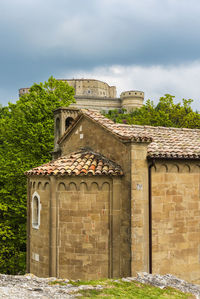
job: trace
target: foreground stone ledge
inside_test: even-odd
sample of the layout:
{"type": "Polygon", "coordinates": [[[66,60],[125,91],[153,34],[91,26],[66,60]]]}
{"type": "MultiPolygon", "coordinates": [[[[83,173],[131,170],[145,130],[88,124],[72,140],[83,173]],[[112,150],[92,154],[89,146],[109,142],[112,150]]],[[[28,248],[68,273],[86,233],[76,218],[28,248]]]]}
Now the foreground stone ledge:
{"type": "MultiPolygon", "coordinates": [[[[0,274],[0,298],[13,299],[29,299],[33,298],[52,299],[77,298],[81,295],[77,294],[82,290],[96,289],[100,290],[104,288],[103,286],[99,285],[94,286],[90,285],[84,285],[76,286],[72,285],[68,279],[59,279],[54,277],[46,278],[40,278],[35,276],[31,274],[21,275],[8,275],[0,274]]],[[[136,277],[132,277],[122,278],[122,281],[130,282],[137,281],[145,284],[149,284],[163,289],[167,287],[172,287],[181,291],[184,293],[190,293],[196,296],[197,299],[200,299],[200,285],[191,284],[174,276],[170,274],[164,275],[162,276],[157,274],[153,275],[146,273],[138,273],[136,277]]],[[[121,281],[119,280],[113,280],[116,281],[121,281]]]]}
{"type": "Polygon", "coordinates": [[[0,274],[0,298],[13,299],[27,299],[31,298],[46,299],[56,299],[77,298],[79,294],[72,294],[79,292],[77,291],[92,289],[102,289],[102,286],[94,286],[86,285],[74,286],[70,283],[68,279],[59,279],[54,277],[46,278],[41,278],[37,277],[32,274],[27,274],[23,276],[21,275],[6,275],[0,274]],[[58,282],[58,284],[53,284],[54,282],[58,282]],[[59,284],[59,282],[64,284],[59,284]]]}
{"type": "Polygon", "coordinates": [[[132,281],[135,280],[142,283],[147,284],[149,284],[160,288],[163,289],[166,287],[171,287],[179,290],[183,292],[184,293],[190,293],[196,295],[196,298],[199,299],[200,297],[200,285],[193,284],[189,283],[170,274],[163,275],[155,274],[154,275],[143,272],[144,273],[138,273],[136,278],[129,277],[131,278],[124,278],[128,281],[132,281]]]}

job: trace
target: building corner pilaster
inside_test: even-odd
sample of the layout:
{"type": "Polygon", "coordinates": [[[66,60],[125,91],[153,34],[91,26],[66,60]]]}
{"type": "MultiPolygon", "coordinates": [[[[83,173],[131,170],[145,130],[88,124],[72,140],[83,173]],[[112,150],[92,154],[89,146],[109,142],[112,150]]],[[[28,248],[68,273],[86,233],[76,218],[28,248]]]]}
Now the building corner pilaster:
{"type": "Polygon", "coordinates": [[[148,144],[146,143],[132,143],[131,146],[131,275],[135,276],[137,272],[149,272],[149,215],[148,176],[147,148],[148,144]]]}
{"type": "Polygon", "coordinates": [[[57,209],[56,190],[56,178],[53,176],[51,176],[50,179],[50,227],[49,234],[50,232],[49,239],[50,244],[49,249],[50,249],[49,256],[49,276],[52,277],[57,277],[57,209]]]}

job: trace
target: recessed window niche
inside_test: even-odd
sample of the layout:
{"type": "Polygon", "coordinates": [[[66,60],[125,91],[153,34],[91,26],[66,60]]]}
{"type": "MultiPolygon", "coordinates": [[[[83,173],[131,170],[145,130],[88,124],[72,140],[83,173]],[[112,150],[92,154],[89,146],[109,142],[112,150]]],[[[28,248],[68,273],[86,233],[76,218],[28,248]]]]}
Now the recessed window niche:
{"type": "Polygon", "coordinates": [[[40,223],[40,209],[41,211],[40,197],[38,193],[36,192],[34,192],[32,198],[32,227],[36,229],[39,229],[40,223]]]}

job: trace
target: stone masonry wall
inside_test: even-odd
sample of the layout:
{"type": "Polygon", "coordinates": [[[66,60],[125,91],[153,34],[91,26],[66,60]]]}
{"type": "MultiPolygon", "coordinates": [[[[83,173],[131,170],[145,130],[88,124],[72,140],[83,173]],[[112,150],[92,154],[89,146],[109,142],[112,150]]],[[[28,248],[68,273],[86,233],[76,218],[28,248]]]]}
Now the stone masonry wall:
{"type": "Polygon", "coordinates": [[[84,147],[90,146],[93,150],[104,155],[111,160],[119,164],[122,168],[124,172],[124,175],[121,180],[121,202],[120,225],[120,260],[119,258],[120,266],[120,276],[127,276],[131,275],[131,252],[130,247],[131,243],[130,238],[130,232],[131,228],[130,221],[130,215],[131,203],[130,199],[131,195],[130,178],[130,144],[124,144],[111,134],[101,127],[88,119],[84,118],[79,121],[74,129],[71,133],[61,145],[61,155],[65,155],[84,147]],[[92,135],[91,132],[96,132],[92,135]]]}
{"type": "Polygon", "coordinates": [[[104,181],[100,180],[95,182],[91,180],[84,179],[84,182],[74,180],[74,182],[66,181],[59,182],[58,189],[58,218],[59,227],[58,244],[58,249],[59,277],[66,277],[69,279],[94,279],[111,276],[111,269],[112,263],[111,256],[112,252],[111,241],[111,231],[112,231],[110,219],[111,199],[111,181],[108,180],[104,181]]]}
{"type": "Polygon", "coordinates": [[[165,274],[170,273],[188,281],[195,283],[200,283],[200,194],[200,176],[198,163],[192,162],[185,163],[183,162],[156,162],[156,166],[152,171],[152,213],[153,253],[153,273],[165,274]]]}
{"type": "Polygon", "coordinates": [[[41,277],[49,277],[49,198],[50,194],[49,190],[50,186],[48,180],[43,178],[33,178],[30,183],[30,194],[28,214],[29,214],[29,223],[28,242],[30,241],[30,247],[28,243],[29,249],[27,253],[28,257],[28,263],[27,267],[29,272],[41,277]],[[40,213],[40,225],[39,229],[32,228],[32,210],[31,212],[32,195],[36,190],[40,197],[41,210],[40,213]]]}
{"type": "Polygon", "coordinates": [[[78,95],[91,95],[101,97],[106,97],[115,98],[116,96],[116,87],[114,86],[110,86],[106,83],[98,80],[92,79],[74,79],[70,80],[65,80],[63,81],[67,81],[69,85],[73,86],[75,89],[75,94],[78,95]]]}
{"type": "Polygon", "coordinates": [[[50,177],[50,180],[40,177],[32,177],[29,183],[28,210],[27,253],[27,271],[41,277],[46,277],[50,276],[73,279],[91,279],[111,277],[119,277],[124,270],[122,245],[124,234],[120,227],[121,223],[122,206],[121,195],[121,177],[78,177],[50,177]],[[40,199],[41,206],[40,215],[40,224],[38,228],[34,228],[32,224],[32,199],[36,192],[40,199]]]}

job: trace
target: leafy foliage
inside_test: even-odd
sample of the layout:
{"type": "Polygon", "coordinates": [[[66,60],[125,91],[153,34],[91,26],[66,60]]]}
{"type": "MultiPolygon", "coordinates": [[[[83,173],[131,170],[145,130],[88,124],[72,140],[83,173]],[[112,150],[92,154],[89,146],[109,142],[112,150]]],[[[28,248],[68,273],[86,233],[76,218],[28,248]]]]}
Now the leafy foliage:
{"type": "Polygon", "coordinates": [[[65,82],[55,80],[52,76],[47,82],[33,85],[30,89],[30,92],[20,97],[16,104],[9,103],[8,107],[0,107],[0,202],[0,273],[14,274],[21,273],[25,270],[26,234],[26,179],[24,175],[25,171],[48,161],[51,159],[50,153],[53,149],[53,110],[61,106],[67,106],[74,101],[74,89],[65,82]]]}
{"type": "MultiPolygon", "coordinates": [[[[55,80],[52,76],[47,82],[33,85],[30,89],[29,94],[22,95],[15,105],[11,103],[5,107],[0,106],[0,212],[0,273],[15,274],[24,272],[25,268],[26,236],[26,179],[24,175],[25,171],[50,160],[53,147],[53,110],[61,106],[67,106],[74,101],[74,89],[65,82],[55,80]]],[[[110,111],[106,116],[117,122],[132,124],[160,126],[166,126],[196,128],[200,128],[200,115],[192,110],[191,106],[192,100],[185,100],[184,98],[182,103],[174,104],[172,95],[164,95],[156,106],[149,100],[142,108],[138,109],[131,113],[126,114],[124,110],[120,113],[117,111],[110,111]]]]}
{"type": "Polygon", "coordinates": [[[126,113],[124,109],[119,113],[117,110],[111,111],[104,115],[116,122],[128,124],[147,125],[154,126],[175,127],[196,128],[200,128],[200,115],[198,112],[194,112],[191,107],[192,100],[190,98],[189,100],[183,99],[181,103],[174,104],[174,96],[167,94],[163,97],[161,97],[157,105],[154,105],[153,101],[148,100],[144,106],[130,113],[126,113]]]}

